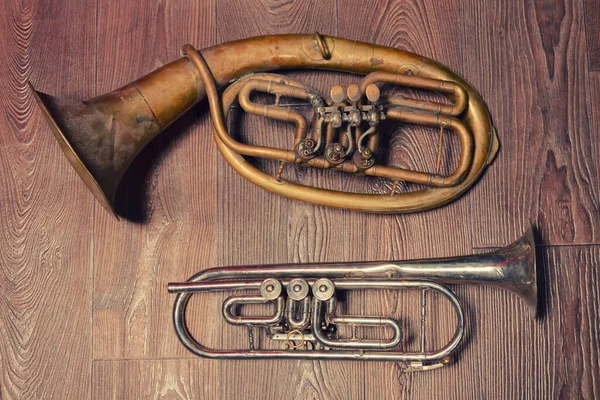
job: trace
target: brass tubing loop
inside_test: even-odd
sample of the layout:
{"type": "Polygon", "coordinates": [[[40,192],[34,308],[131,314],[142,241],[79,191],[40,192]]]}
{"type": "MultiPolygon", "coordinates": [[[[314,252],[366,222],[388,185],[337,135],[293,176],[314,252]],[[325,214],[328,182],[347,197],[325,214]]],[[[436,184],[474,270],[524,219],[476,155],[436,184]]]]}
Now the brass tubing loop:
{"type": "Polygon", "coordinates": [[[198,51],[188,44],[183,49],[184,56],[117,90],[82,102],[57,98],[32,89],[34,96],[62,149],[85,183],[104,207],[114,215],[114,196],[120,181],[131,162],[145,145],[198,102],[208,97],[217,147],[231,167],[249,181],[267,190],[287,197],[320,205],[366,212],[395,213],[422,211],[443,205],[457,198],[469,188],[493,159],[498,149],[498,141],[486,107],[478,94],[467,82],[444,66],[430,59],[398,49],[318,34],[311,35],[291,34],[248,38],[219,45],[198,51]],[[397,168],[378,161],[379,122],[386,119],[441,128],[457,134],[461,145],[460,157],[456,170],[447,175],[441,175],[439,156],[433,173],[397,168]],[[249,164],[244,156],[273,158],[278,161],[392,179],[395,187],[403,181],[429,186],[408,192],[372,194],[343,192],[302,185],[285,180],[283,164],[275,177],[249,164]],[[236,100],[247,113],[294,123],[293,149],[246,145],[233,139],[222,122],[229,107],[236,100]],[[300,83],[286,78],[273,78],[260,72],[285,69],[323,69],[366,75],[362,82],[334,91],[336,99],[330,103],[324,96],[300,83]],[[262,92],[277,96],[294,98],[312,105],[316,116],[311,122],[293,109],[281,107],[278,103],[265,105],[251,101],[251,92],[262,92]],[[449,102],[427,101],[380,93],[379,83],[432,91],[448,98],[449,102]],[[232,99],[219,99],[219,90],[234,86],[236,94],[232,99]],[[240,80],[247,85],[239,88],[240,80]]]}

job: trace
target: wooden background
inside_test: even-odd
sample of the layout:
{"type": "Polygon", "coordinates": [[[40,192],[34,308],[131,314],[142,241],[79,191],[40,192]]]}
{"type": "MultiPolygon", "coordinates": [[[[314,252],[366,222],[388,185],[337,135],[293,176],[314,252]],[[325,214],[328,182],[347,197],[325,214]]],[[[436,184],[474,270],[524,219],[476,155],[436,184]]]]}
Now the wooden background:
{"type": "MultiPolygon", "coordinates": [[[[600,180],[600,6],[596,0],[535,1],[423,0],[356,1],[352,0],[213,0],[209,1],[161,0],[4,0],[0,17],[0,383],[1,399],[164,398],[255,399],[472,398],[600,398],[599,344],[600,180]],[[189,42],[200,48],[253,35],[315,31],[406,49],[441,61],[466,78],[482,94],[492,114],[502,146],[496,161],[468,194],[447,207],[415,215],[373,216],[322,208],[274,196],[237,177],[216,152],[206,111],[199,106],[155,141],[135,161],[118,193],[118,209],[126,218],[116,222],[95,201],[62,154],[25,84],[29,78],[39,90],[64,97],[82,99],[112,90],[178,57],[180,45],[189,42]],[[259,263],[391,259],[461,255],[505,245],[519,237],[530,219],[536,224],[542,268],[542,316],[534,321],[517,298],[497,290],[469,287],[456,287],[468,310],[467,337],[455,366],[427,373],[404,375],[401,364],[385,363],[273,361],[214,361],[194,358],[179,345],[171,326],[172,297],[166,293],[166,282],[184,280],[199,270],[218,265],[259,263]]],[[[216,317],[222,296],[210,295],[195,300],[192,324],[205,341],[216,346],[247,346],[245,330],[222,325],[216,317]]],[[[413,323],[418,298],[385,293],[359,294],[352,299],[355,311],[398,315],[406,326],[413,323]]],[[[288,177],[328,187],[381,191],[390,183],[287,168],[288,177]]],[[[264,143],[285,143],[285,125],[245,118],[249,140],[264,143]]],[[[333,83],[356,81],[353,77],[312,72],[291,74],[325,91],[333,83]]],[[[433,301],[429,311],[441,321],[428,323],[428,332],[452,330],[445,309],[433,301]]],[[[405,155],[417,135],[394,141],[392,154],[405,155]]],[[[419,166],[424,160],[410,156],[405,163],[419,166]]],[[[430,149],[423,151],[425,162],[432,157],[430,149]]]]}

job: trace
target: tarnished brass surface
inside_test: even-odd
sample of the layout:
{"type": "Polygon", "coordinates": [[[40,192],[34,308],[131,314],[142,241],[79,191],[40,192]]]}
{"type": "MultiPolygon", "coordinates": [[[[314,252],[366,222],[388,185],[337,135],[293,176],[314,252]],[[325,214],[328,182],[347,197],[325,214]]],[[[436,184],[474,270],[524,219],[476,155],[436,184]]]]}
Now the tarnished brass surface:
{"type": "Polygon", "coordinates": [[[464,335],[464,320],[463,309],[455,294],[443,284],[468,284],[489,286],[513,292],[527,305],[535,317],[537,310],[537,288],[535,244],[531,226],[517,242],[490,253],[451,258],[422,260],[338,263],[265,265],[215,268],[202,271],[185,282],[168,284],[169,293],[178,293],[173,310],[173,320],[176,332],[183,345],[196,355],[211,358],[240,359],[273,358],[309,359],[343,359],[381,361],[404,361],[410,363],[406,371],[424,371],[447,365],[464,335]],[[250,349],[211,349],[201,344],[189,331],[186,325],[186,310],[190,297],[196,293],[211,291],[228,291],[243,290],[244,294],[230,296],[223,304],[223,316],[228,323],[267,330],[267,338],[278,341],[284,346],[281,350],[266,350],[254,348],[253,333],[249,333],[250,349]],[[361,316],[345,316],[336,314],[337,293],[357,289],[384,290],[423,289],[421,350],[416,352],[399,352],[397,346],[402,342],[402,330],[399,322],[389,317],[361,316]],[[456,315],[456,330],[449,342],[435,350],[427,348],[424,330],[426,318],[426,297],[428,291],[435,291],[445,297],[452,305],[456,315]],[[373,339],[339,337],[337,327],[342,325],[365,326],[382,326],[389,329],[392,337],[373,339]],[[234,306],[242,304],[275,304],[274,315],[246,317],[235,314],[234,306]]]}
{"type": "Polygon", "coordinates": [[[316,34],[253,37],[208,48],[198,52],[190,45],[184,47],[185,56],[113,92],[81,102],[60,99],[35,91],[35,97],[63,150],[83,180],[105,208],[114,214],[113,202],[117,186],[132,160],[149,141],[208,94],[218,148],[229,164],[246,179],[270,191],[292,198],[327,206],[367,212],[397,213],[425,210],[445,204],[457,198],[469,188],[493,159],[498,148],[498,142],[486,107],[477,92],[461,78],[439,63],[412,53],[392,48],[323,35],[316,34]],[[458,135],[461,145],[460,159],[456,170],[447,176],[439,175],[439,157],[435,173],[411,171],[376,163],[378,139],[377,123],[384,118],[450,129],[458,135]],[[242,155],[274,158],[281,161],[394,179],[394,190],[389,194],[368,194],[346,193],[305,186],[285,181],[280,174],[271,176],[251,166],[242,155]],[[231,103],[237,99],[247,112],[296,123],[294,149],[279,149],[247,145],[234,141],[219,120],[223,119],[231,103]],[[333,104],[322,103],[322,96],[297,82],[269,75],[257,76],[257,72],[292,68],[327,69],[367,75],[360,85],[332,89],[333,104]],[[283,96],[297,97],[312,104],[317,114],[311,131],[307,122],[301,115],[274,105],[253,104],[248,93],[256,90],[283,96]],[[376,82],[384,82],[439,92],[450,99],[451,104],[431,102],[381,94],[376,82]],[[396,194],[395,189],[400,180],[433,186],[411,192],[396,194]],[[221,102],[216,91],[227,86],[233,87],[221,102]],[[230,85],[239,80],[248,86],[230,85]]]}

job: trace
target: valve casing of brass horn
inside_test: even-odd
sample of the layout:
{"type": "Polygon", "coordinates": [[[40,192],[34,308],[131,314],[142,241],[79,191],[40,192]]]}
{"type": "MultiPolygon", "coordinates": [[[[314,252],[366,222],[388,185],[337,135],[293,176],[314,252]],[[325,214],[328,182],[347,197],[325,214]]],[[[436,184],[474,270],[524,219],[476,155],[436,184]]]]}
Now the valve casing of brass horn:
{"type": "Polygon", "coordinates": [[[498,151],[498,140],[487,109],[479,95],[467,82],[444,66],[430,59],[398,49],[329,36],[295,34],[246,38],[197,51],[190,44],[183,47],[184,56],[117,90],[88,100],[80,101],[57,98],[31,89],[60,146],[86,185],[105,208],[115,216],[114,197],[120,181],[132,161],[145,145],[202,99],[208,98],[217,147],[227,162],[243,177],[265,189],[287,197],[320,205],[366,212],[393,213],[415,212],[440,206],[460,197],[477,179],[498,151]],[[385,119],[440,128],[440,135],[437,161],[434,172],[413,171],[387,165],[379,159],[379,125],[385,119]],[[236,101],[248,113],[291,122],[296,126],[292,149],[280,149],[264,146],[249,146],[232,139],[223,122],[230,106],[236,101]],[[352,193],[301,185],[285,179],[284,167],[288,163],[379,177],[393,181],[391,193],[382,194],[352,193]],[[366,75],[358,84],[332,87],[328,97],[296,81],[261,71],[292,69],[324,69],[366,75]],[[454,171],[444,176],[440,171],[443,131],[452,132],[458,136],[461,147],[458,163],[454,171]],[[435,92],[448,100],[439,102],[414,99],[382,93],[383,83],[435,92]],[[291,97],[314,106],[314,119],[311,124],[301,115],[278,105],[279,97],[291,97]],[[243,156],[267,157],[281,162],[278,174],[270,175],[253,166],[243,156]],[[251,102],[250,93],[259,91],[273,95],[276,103],[267,105],[251,102]],[[413,182],[427,187],[404,193],[396,193],[399,182],[413,182]],[[217,91],[221,89],[227,89],[220,99],[217,91]]]}
{"type": "Polygon", "coordinates": [[[169,292],[177,294],[173,310],[173,320],[176,333],[183,345],[194,354],[203,357],[225,359],[255,359],[276,358],[299,359],[329,359],[408,362],[408,372],[428,370],[444,366],[449,363],[464,335],[464,310],[455,294],[446,284],[484,285],[505,290],[517,295],[529,308],[534,318],[537,310],[537,290],[535,244],[531,226],[520,239],[508,246],[489,253],[458,257],[420,260],[340,263],[294,264],[211,268],[198,273],[185,282],[168,284],[169,292]],[[209,291],[244,291],[240,294],[233,294],[224,301],[222,311],[225,320],[232,325],[265,330],[269,339],[280,342],[282,350],[264,350],[256,347],[252,339],[248,349],[209,349],[193,336],[186,325],[186,311],[191,295],[209,291]],[[352,316],[339,314],[337,304],[339,292],[358,290],[378,290],[423,290],[421,350],[414,352],[401,351],[403,333],[399,322],[387,316],[352,316]],[[424,327],[426,316],[425,297],[428,292],[438,292],[452,304],[456,317],[456,330],[449,342],[437,349],[429,349],[425,341],[424,327]],[[338,328],[345,325],[356,326],[378,326],[386,328],[389,337],[370,339],[341,337],[338,328]],[[275,311],[270,315],[246,317],[237,312],[238,307],[245,304],[273,304],[275,311]]]}

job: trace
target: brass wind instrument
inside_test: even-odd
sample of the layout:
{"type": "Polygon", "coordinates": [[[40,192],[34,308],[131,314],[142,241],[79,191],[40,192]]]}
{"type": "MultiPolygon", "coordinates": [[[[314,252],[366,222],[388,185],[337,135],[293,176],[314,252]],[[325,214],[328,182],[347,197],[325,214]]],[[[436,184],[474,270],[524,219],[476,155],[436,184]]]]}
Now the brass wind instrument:
{"type": "Polygon", "coordinates": [[[424,260],[277,265],[212,268],[198,273],[186,282],[168,284],[169,292],[178,294],[173,308],[173,319],[176,332],[183,345],[197,356],[224,359],[255,359],[276,358],[299,359],[325,359],[409,362],[407,372],[429,370],[448,365],[464,335],[464,315],[462,306],[453,291],[443,284],[467,284],[491,286],[512,292],[522,299],[535,316],[537,309],[536,259],[534,237],[530,227],[520,239],[511,245],[489,253],[460,257],[424,260]],[[421,338],[421,350],[416,352],[399,351],[398,347],[402,345],[402,330],[399,321],[385,316],[358,316],[338,315],[336,298],[340,292],[358,289],[371,290],[379,289],[390,290],[415,289],[423,291],[421,338]],[[192,336],[186,325],[186,309],[192,294],[210,291],[237,291],[244,290],[244,294],[234,294],[227,298],[222,305],[222,315],[229,324],[249,327],[249,349],[212,349],[205,346],[192,336]],[[425,340],[426,296],[428,291],[440,293],[452,304],[456,318],[456,330],[449,342],[437,349],[428,349],[425,340]],[[374,339],[340,337],[339,328],[344,325],[386,327],[390,332],[389,337],[374,339]],[[263,329],[270,340],[281,343],[282,350],[264,350],[255,347],[251,328],[263,329]],[[273,304],[275,311],[270,315],[249,317],[240,314],[238,308],[248,304],[273,304]]]}
{"type": "Polygon", "coordinates": [[[298,34],[255,37],[222,44],[199,52],[189,45],[184,46],[184,56],[117,90],[82,102],[58,98],[33,90],[38,103],[65,154],[90,190],[105,208],[116,216],[113,205],[117,186],[132,160],[149,141],[202,99],[208,97],[217,147],[226,161],[242,176],[260,187],[284,196],[321,205],[367,212],[392,213],[412,212],[434,208],[456,199],[470,187],[493,159],[498,149],[498,141],[486,107],[477,92],[461,78],[439,63],[421,56],[397,49],[328,36],[298,34]],[[413,171],[387,165],[379,159],[379,125],[384,119],[439,128],[440,132],[436,170],[432,172],[413,171]],[[292,122],[296,126],[292,149],[247,145],[234,139],[227,130],[224,120],[229,108],[236,100],[247,113],[292,122]],[[285,180],[282,173],[286,163],[386,178],[395,182],[389,194],[350,193],[307,186],[285,180]],[[326,69],[366,75],[359,84],[332,87],[328,98],[299,82],[261,71],[292,69],[326,69]],[[455,132],[461,145],[460,157],[454,171],[446,176],[440,173],[444,130],[455,132]],[[437,102],[384,94],[378,85],[383,83],[435,92],[449,100],[437,102]],[[280,97],[289,97],[310,104],[315,112],[312,124],[299,112],[279,106],[280,97]],[[278,160],[281,164],[276,175],[267,174],[248,162],[244,156],[263,157],[278,160]],[[253,102],[250,96],[254,91],[275,95],[276,103],[267,105],[253,102]],[[404,193],[396,193],[399,182],[417,183],[428,187],[404,193]],[[218,89],[224,89],[223,98],[219,98],[218,89]]]}

